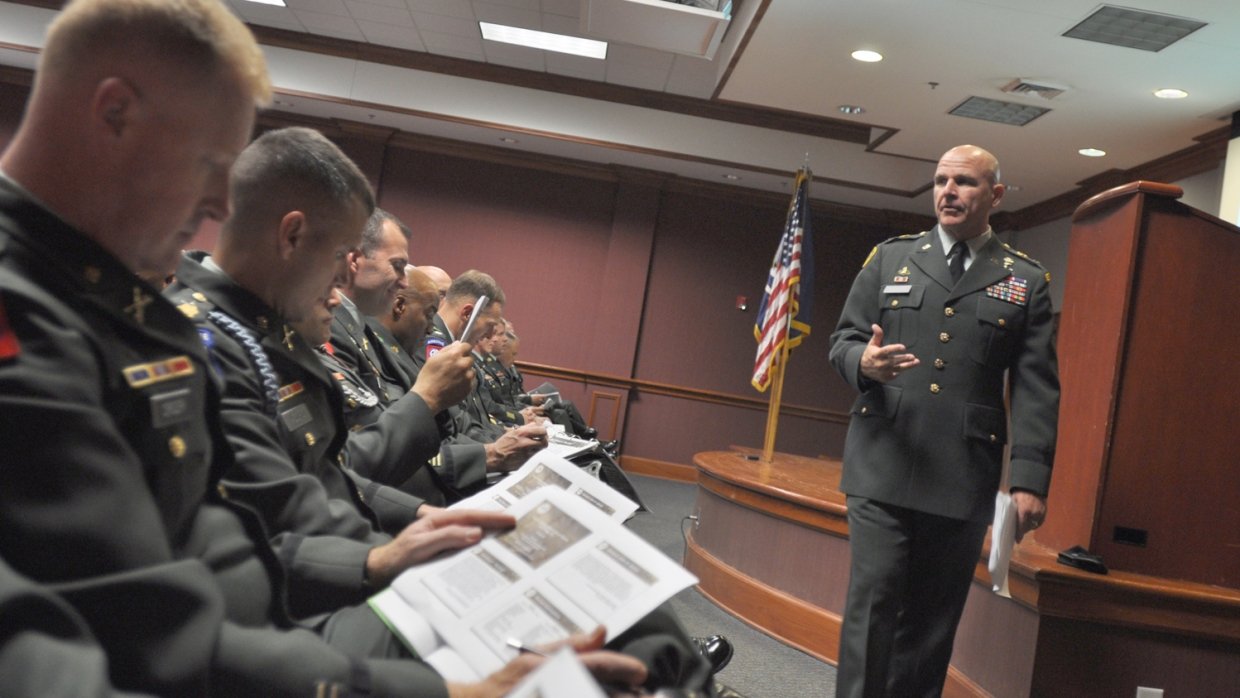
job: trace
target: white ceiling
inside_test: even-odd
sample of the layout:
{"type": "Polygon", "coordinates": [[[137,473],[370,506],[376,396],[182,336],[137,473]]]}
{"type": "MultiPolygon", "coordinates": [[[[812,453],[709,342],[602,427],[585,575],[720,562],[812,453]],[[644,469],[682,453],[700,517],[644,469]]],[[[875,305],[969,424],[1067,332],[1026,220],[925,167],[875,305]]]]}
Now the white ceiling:
{"type": "MultiPolygon", "coordinates": [[[[948,147],[969,141],[998,154],[1011,190],[1005,207],[1018,210],[1074,189],[1078,182],[1108,170],[1126,169],[1194,145],[1194,138],[1225,126],[1240,104],[1240,5],[1230,0],[1122,0],[1123,6],[1195,19],[1208,25],[1157,54],[1060,36],[1100,6],[1088,0],[734,0],[735,16],[713,61],[612,42],[605,62],[481,40],[478,20],[578,35],[582,0],[287,0],[289,8],[226,0],[265,43],[280,111],[391,126],[408,132],[605,164],[613,162],[726,185],[725,174],[739,175],[738,186],[782,192],[807,156],[816,177],[813,198],[871,207],[928,214],[933,161],[948,147]],[[972,95],[1049,107],[1053,110],[1022,128],[963,118],[945,113],[972,95]],[[782,116],[800,117],[812,126],[842,121],[868,127],[869,144],[813,135],[785,126],[782,116]],[[998,89],[1017,77],[1068,86],[1055,100],[1003,93],[998,89]],[[714,118],[711,106],[740,107],[752,123],[714,118]],[[873,48],[886,56],[881,63],[857,63],[848,55],[857,48],[873,48]],[[1179,87],[1191,93],[1184,101],[1157,100],[1150,93],[1161,87],[1179,87]],[[1084,146],[1107,150],[1105,158],[1085,158],[1075,152],[1084,146]],[[370,55],[348,42],[399,49],[370,55]],[[847,117],[837,109],[844,104],[863,106],[865,113],[847,117]],[[676,110],[640,105],[672,97],[676,110]]],[[[0,64],[30,67],[52,9],[0,1],[0,64]]]]}

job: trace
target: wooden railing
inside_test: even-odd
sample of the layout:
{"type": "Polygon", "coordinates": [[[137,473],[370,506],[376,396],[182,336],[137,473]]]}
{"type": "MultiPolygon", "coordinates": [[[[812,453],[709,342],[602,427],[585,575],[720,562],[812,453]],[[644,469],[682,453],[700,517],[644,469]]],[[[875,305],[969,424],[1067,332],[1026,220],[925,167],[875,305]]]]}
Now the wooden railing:
{"type": "MultiPolygon", "coordinates": [[[[525,373],[551,379],[559,379],[635,392],[657,395],[765,412],[768,407],[767,401],[763,399],[652,381],[568,368],[525,362],[517,362],[517,366],[525,373]]],[[[785,403],[781,408],[781,415],[801,417],[825,423],[847,424],[850,416],[843,412],[810,406],[785,403]]]]}

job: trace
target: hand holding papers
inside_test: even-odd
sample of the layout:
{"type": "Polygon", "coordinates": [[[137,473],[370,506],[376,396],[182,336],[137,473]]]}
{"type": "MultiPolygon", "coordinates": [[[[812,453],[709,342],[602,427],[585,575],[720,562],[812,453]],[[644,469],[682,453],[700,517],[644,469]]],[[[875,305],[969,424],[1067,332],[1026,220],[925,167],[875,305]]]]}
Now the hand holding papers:
{"type": "Polygon", "coordinates": [[[1008,588],[1008,571],[1014,545],[1017,519],[1016,509],[1007,493],[999,492],[996,497],[995,516],[992,526],[990,554],[988,565],[994,592],[1010,599],[1008,588]]]}
{"type": "Polygon", "coordinates": [[[566,648],[558,651],[548,660],[527,676],[508,694],[508,698],[607,698],[605,694],[574,653],[566,648]]]}
{"type": "Polygon", "coordinates": [[[592,450],[598,446],[598,441],[594,439],[582,439],[568,433],[563,425],[556,424],[547,425],[548,444],[545,452],[560,458],[569,459],[575,456],[592,450]]]}
{"type": "Polygon", "coordinates": [[[406,571],[385,591],[371,599],[370,604],[406,644],[450,681],[472,681],[494,672],[517,654],[507,643],[511,637],[531,647],[555,642],[600,625],[606,628],[610,641],[679,591],[697,582],[694,576],[580,497],[559,488],[542,486],[515,502],[506,510],[518,520],[516,528],[446,558],[406,571]]]}

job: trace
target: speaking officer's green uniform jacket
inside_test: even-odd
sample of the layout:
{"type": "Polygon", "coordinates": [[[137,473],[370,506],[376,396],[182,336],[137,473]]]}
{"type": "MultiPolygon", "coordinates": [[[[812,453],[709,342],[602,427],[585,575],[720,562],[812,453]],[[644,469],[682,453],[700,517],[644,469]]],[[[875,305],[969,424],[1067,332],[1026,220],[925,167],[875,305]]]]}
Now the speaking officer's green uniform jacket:
{"type": "Polygon", "coordinates": [[[52,590],[74,607],[107,654],[116,687],[168,695],[305,696],[334,689],[377,696],[444,696],[447,690],[440,676],[420,662],[359,658],[335,649],[313,632],[293,628],[286,613],[282,571],[251,508],[230,499],[219,478],[233,466],[230,446],[221,428],[219,392],[197,331],[181,312],[96,244],[0,180],[0,297],[5,319],[0,324],[0,514],[0,557],[20,574],[52,590]]]}
{"type": "MultiPolygon", "coordinates": [[[[236,456],[234,467],[225,474],[225,482],[234,498],[243,500],[260,513],[290,580],[290,606],[297,617],[329,611],[347,604],[361,603],[374,590],[365,585],[364,568],[368,550],[391,540],[382,530],[395,534],[414,520],[421,500],[347,472],[342,465],[345,436],[340,392],[309,346],[269,306],[207,262],[204,252],[187,253],[177,270],[177,283],[165,293],[194,322],[223,385],[222,414],[224,430],[236,456]]],[[[406,453],[416,463],[438,447],[433,417],[423,404],[421,419],[411,418],[403,429],[373,439],[373,451],[397,461],[406,453]]]]}
{"type": "Polygon", "coordinates": [[[990,520],[1001,473],[1004,444],[1011,442],[1010,486],[1046,496],[1054,454],[1059,395],[1048,272],[1039,264],[992,237],[979,251],[957,286],[953,286],[937,230],[890,239],[877,246],[855,280],[831,343],[830,360],[841,375],[861,393],[853,406],[845,450],[841,488],[845,493],[946,517],[980,522],[990,520]],[[862,377],[859,363],[875,322],[883,328],[885,344],[904,344],[921,364],[883,385],[862,377]],[[1004,371],[1011,376],[1011,429],[1009,436],[1004,405],[1004,371]]]}

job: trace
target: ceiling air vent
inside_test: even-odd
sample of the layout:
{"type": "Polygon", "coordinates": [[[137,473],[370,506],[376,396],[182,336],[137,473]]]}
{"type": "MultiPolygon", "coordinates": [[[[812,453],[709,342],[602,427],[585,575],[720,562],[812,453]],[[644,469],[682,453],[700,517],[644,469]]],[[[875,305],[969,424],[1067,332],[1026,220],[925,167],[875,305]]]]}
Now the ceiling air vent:
{"type": "Polygon", "coordinates": [[[1019,104],[979,97],[971,97],[947,113],[953,115],[990,121],[1005,124],[1023,126],[1051,110],[1047,108],[1019,104]]]}
{"type": "Polygon", "coordinates": [[[1192,19],[1113,6],[1103,5],[1097,11],[1062,35],[1068,37],[1155,52],[1159,51],[1206,25],[1206,23],[1192,19]]]}
{"type": "Polygon", "coordinates": [[[1048,100],[1056,98],[1069,89],[1067,86],[1055,84],[1044,81],[1036,81],[1022,78],[1018,78],[1000,88],[1002,92],[1032,96],[1048,100]]]}

